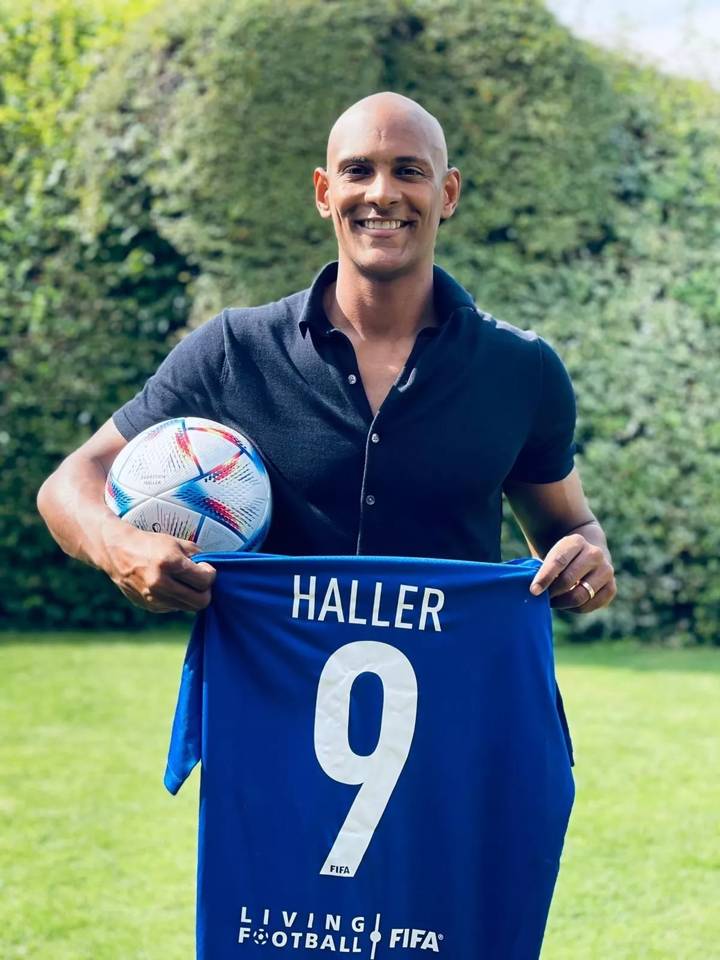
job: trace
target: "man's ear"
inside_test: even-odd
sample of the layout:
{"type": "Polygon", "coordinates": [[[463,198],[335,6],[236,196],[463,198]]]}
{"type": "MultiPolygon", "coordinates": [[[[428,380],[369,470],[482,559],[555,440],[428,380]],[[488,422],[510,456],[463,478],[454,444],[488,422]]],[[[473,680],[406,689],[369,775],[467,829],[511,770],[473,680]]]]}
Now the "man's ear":
{"type": "Polygon", "coordinates": [[[315,200],[318,211],[323,218],[332,218],[331,209],[328,200],[329,181],[326,170],[321,167],[317,167],[314,171],[313,178],[315,193],[315,200]]]}
{"type": "Polygon", "coordinates": [[[446,174],[443,189],[443,202],[441,214],[441,223],[453,215],[459,201],[461,192],[461,175],[459,170],[455,167],[451,167],[446,174]]]}

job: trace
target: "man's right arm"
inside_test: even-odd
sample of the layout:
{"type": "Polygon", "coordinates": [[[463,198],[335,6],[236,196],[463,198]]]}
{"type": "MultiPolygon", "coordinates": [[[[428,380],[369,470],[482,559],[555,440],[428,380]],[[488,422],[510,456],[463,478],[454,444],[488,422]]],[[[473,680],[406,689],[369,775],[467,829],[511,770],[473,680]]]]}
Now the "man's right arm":
{"type": "Polygon", "coordinates": [[[195,544],[163,534],[142,531],[117,517],[104,502],[104,490],[107,474],[114,459],[127,442],[109,419],[88,441],[68,456],[42,485],[37,496],[37,507],[51,534],[66,554],[104,571],[133,604],[158,613],[179,610],[198,611],[210,603],[210,588],[215,576],[215,569],[207,563],[194,564],[189,558],[201,550],[195,544]]]}

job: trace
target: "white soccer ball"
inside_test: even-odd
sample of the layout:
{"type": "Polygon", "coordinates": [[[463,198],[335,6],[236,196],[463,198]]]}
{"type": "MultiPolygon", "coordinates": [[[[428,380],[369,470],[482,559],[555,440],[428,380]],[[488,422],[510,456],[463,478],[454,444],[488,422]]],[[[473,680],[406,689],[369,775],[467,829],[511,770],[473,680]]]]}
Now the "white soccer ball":
{"type": "Polygon", "coordinates": [[[260,547],[270,525],[271,513],[271,494],[268,473],[256,449],[242,434],[219,423],[204,418],[188,417],[168,420],[146,429],[124,447],[113,462],[105,485],[105,501],[115,514],[142,530],[161,532],[196,543],[204,552],[254,550],[260,547]]]}

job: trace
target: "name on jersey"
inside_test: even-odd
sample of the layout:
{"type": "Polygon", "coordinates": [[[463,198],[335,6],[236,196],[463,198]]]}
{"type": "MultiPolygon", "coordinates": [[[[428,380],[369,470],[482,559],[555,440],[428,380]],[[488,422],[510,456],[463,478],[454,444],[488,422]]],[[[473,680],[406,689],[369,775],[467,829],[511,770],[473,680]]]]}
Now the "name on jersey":
{"type": "Polygon", "coordinates": [[[306,577],[296,574],[293,578],[292,618],[391,628],[442,631],[440,616],[445,600],[444,592],[438,588],[408,584],[400,584],[390,588],[378,580],[372,587],[355,579],[341,584],[336,576],[320,581],[313,575],[306,577]]]}

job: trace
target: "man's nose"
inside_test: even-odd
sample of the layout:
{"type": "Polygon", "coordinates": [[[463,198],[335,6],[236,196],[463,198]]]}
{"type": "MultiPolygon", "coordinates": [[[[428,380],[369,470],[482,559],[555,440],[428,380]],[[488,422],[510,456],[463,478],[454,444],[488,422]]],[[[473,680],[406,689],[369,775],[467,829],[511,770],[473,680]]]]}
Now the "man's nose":
{"type": "Polygon", "coordinates": [[[377,170],[371,182],[366,185],[366,198],[367,202],[372,203],[379,207],[385,207],[395,202],[399,199],[399,192],[397,183],[390,172],[386,172],[377,170]]]}

